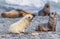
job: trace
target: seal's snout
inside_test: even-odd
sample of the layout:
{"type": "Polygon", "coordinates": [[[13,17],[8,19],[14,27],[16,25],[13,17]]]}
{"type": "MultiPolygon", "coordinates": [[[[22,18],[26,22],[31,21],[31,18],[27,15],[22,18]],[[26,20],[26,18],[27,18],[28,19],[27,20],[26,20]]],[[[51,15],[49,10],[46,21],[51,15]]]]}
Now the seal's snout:
{"type": "Polygon", "coordinates": [[[49,8],[51,6],[48,5],[45,7],[49,8]]]}
{"type": "Polygon", "coordinates": [[[31,14],[33,15],[34,18],[35,16],[35,14],[31,14]]]}
{"type": "Polygon", "coordinates": [[[1,14],[4,18],[6,14],[4,13],[1,14]]]}

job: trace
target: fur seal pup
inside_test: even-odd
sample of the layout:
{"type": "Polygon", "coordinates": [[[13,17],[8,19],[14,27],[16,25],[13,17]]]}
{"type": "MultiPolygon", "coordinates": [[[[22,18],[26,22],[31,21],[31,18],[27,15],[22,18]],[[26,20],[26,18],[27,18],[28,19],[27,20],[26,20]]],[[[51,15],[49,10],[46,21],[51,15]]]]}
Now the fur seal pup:
{"type": "Polygon", "coordinates": [[[27,15],[22,18],[22,19],[15,23],[11,24],[11,26],[9,28],[9,32],[13,33],[16,34],[14,33],[18,34],[24,32],[25,32],[25,30],[30,24],[34,16],[30,14],[27,14],[27,15]]]}
{"type": "Polygon", "coordinates": [[[12,10],[8,12],[4,12],[0,15],[3,17],[8,18],[16,18],[25,16],[26,14],[30,14],[35,15],[31,12],[27,12],[23,10],[15,9],[17,10],[12,10]]]}
{"type": "Polygon", "coordinates": [[[18,16],[25,16],[26,14],[30,14],[35,15],[31,12],[29,12],[22,10],[16,9],[16,11],[18,11],[20,15],[18,16]]]}
{"type": "Polygon", "coordinates": [[[19,13],[15,10],[12,10],[8,12],[4,12],[0,15],[3,17],[8,18],[15,18],[19,17],[19,13]]]}
{"type": "Polygon", "coordinates": [[[56,12],[52,12],[50,16],[49,15],[48,27],[50,30],[51,31],[56,31],[56,27],[57,21],[57,13],[56,12]]]}
{"type": "Polygon", "coordinates": [[[38,26],[36,29],[36,31],[47,32],[48,32],[48,28],[47,30],[46,28],[42,26],[38,26]]]}
{"type": "Polygon", "coordinates": [[[46,3],[43,9],[38,12],[38,15],[41,16],[49,16],[50,14],[50,4],[48,3],[46,3]]]}

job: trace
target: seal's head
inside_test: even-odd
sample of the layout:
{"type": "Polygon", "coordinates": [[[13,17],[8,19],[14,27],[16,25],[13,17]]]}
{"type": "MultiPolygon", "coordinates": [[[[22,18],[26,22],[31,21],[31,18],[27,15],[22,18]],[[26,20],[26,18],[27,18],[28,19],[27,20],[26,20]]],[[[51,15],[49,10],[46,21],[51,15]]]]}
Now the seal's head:
{"type": "Polygon", "coordinates": [[[49,13],[50,11],[50,4],[48,3],[46,3],[44,7],[45,12],[49,13]]]}
{"type": "Polygon", "coordinates": [[[24,18],[30,21],[33,19],[33,15],[29,14],[27,14],[24,18]]]}
{"type": "Polygon", "coordinates": [[[56,18],[57,16],[57,12],[56,11],[51,13],[51,18],[56,18]]]}

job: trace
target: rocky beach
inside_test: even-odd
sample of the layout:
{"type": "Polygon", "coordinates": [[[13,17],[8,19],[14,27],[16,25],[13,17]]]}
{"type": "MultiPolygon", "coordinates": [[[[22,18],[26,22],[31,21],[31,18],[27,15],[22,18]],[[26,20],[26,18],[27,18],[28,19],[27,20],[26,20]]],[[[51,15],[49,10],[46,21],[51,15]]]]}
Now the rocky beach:
{"type": "Polygon", "coordinates": [[[48,1],[44,0],[46,1],[42,0],[37,1],[37,4],[34,0],[31,4],[30,2],[32,1],[29,2],[28,0],[26,0],[27,2],[26,3],[24,2],[25,0],[22,1],[21,4],[18,0],[17,2],[13,0],[14,1],[11,0],[9,3],[9,0],[8,1],[6,0],[6,4],[5,1],[3,0],[2,2],[0,1],[1,2],[0,5],[0,39],[60,39],[60,7],[59,3],[60,5],[60,2],[56,1],[58,0],[51,1],[53,0],[49,1],[51,0],[48,1]],[[16,22],[21,19],[21,17],[19,18],[3,18],[1,15],[2,13],[7,11],[14,10],[15,9],[22,9],[26,11],[30,11],[34,13],[36,16],[36,17],[34,17],[31,23],[28,28],[27,28],[25,32],[28,32],[26,33],[14,34],[10,34],[8,28],[9,30],[10,25],[16,22]],[[41,32],[35,31],[36,27],[40,24],[41,26],[41,24],[45,24],[45,26],[47,26],[49,18],[48,16],[37,16],[38,15],[38,11],[42,9],[40,8],[43,8],[43,6],[45,3],[46,2],[50,2],[51,6],[51,12],[52,12],[56,11],[58,15],[57,18],[57,22],[56,31],[55,32],[51,31],[45,32],[41,32]],[[16,5],[12,4],[14,3],[18,3],[16,5]],[[20,7],[19,2],[21,5],[20,7]],[[25,4],[27,5],[25,6],[24,4],[25,4]],[[11,5],[10,3],[11,1],[11,5]],[[40,1],[40,2],[39,3],[39,1],[40,1]],[[29,4],[27,4],[27,3],[28,3],[29,4]],[[22,4],[23,4],[23,5],[22,6],[22,4]],[[28,34],[27,35],[27,33],[28,33],[28,34]]]}
{"type": "Polygon", "coordinates": [[[39,32],[35,31],[36,26],[38,26],[38,24],[42,24],[46,23],[46,25],[49,19],[49,17],[48,16],[42,17],[44,16],[36,16],[32,21],[30,25],[26,30],[27,33],[28,31],[28,34],[20,33],[22,34],[16,34],[18,35],[14,34],[9,34],[9,30],[8,32],[9,27],[11,24],[16,22],[22,18],[2,18],[1,16],[0,21],[0,39],[60,39],[60,31],[59,33],[60,29],[59,31],[60,27],[59,29],[60,23],[59,25],[60,21],[60,18],[58,16],[57,21],[56,32],[50,31],[52,32],[39,32]]]}

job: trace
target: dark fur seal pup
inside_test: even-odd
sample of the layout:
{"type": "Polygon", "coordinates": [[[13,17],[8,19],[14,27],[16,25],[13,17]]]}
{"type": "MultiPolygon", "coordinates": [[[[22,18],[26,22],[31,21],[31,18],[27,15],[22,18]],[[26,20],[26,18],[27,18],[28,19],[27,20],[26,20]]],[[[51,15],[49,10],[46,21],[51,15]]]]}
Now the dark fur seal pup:
{"type": "Polygon", "coordinates": [[[15,9],[17,10],[10,10],[12,11],[2,13],[1,16],[7,18],[16,18],[25,16],[26,14],[30,14],[35,15],[31,12],[27,12],[23,10],[15,9]]]}
{"type": "Polygon", "coordinates": [[[17,9],[15,10],[19,12],[19,16],[25,16],[26,14],[30,14],[36,16],[31,12],[29,12],[22,10],[17,9]]]}
{"type": "Polygon", "coordinates": [[[36,31],[47,32],[49,30],[47,29],[46,28],[42,26],[38,26],[36,29],[36,31]]]}
{"type": "Polygon", "coordinates": [[[8,12],[4,12],[0,15],[3,17],[10,18],[15,18],[19,17],[19,13],[15,10],[12,10],[8,12]]]}
{"type": "Polygon", "coordinates": [[[38,15],[41,16],[49,16],[50,14],[50,4],[48,3],[46,3],[43,9],[38,12],[38,15]]]}
{"type": "Polygon", "coordinates": [[[52,12],[50,16],[49,15],[48,27],[50,30],[51,31],[56,31],[56,27],[57,21],[57,13],[56,12],[52,12]]]}

